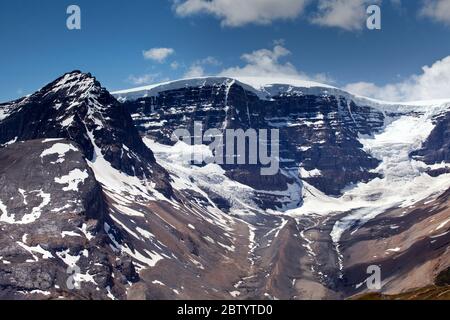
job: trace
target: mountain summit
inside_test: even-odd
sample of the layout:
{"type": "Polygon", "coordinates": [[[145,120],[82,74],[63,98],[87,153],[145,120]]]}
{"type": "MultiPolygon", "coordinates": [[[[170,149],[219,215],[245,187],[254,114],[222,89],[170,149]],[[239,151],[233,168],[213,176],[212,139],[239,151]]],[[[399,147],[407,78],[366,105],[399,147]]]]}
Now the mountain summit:
{"type": "MultiPolygon", "coordinates": [[[[161,185],[165,184],[163,170],[157,166],[153,153],[144,144],[133,124],[131,117],[121,104],[90,74],[77,71],[73,71],[62,76],[32,95],[6,105],[0,106],[8,110],[8,117],[0,123],[0,145],[12,141],[21,141],[48,138],[62,138],[70,140],[78,144],[88,160],[92,161],[99,157],[103,157],[115,168],[129,175],[139,177],[150,176],[152,170],[157,179],[161,179],[161,185]]],[[[170,193],[170,187],[166,191],[170,193]]]]}

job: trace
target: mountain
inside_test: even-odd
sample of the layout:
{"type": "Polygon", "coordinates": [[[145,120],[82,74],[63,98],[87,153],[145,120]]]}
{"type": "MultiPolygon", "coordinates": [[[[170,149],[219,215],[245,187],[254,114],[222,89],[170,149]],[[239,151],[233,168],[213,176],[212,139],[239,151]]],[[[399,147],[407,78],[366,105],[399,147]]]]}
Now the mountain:
{"type": "Polygon", "coordinates": [[[161,171],[156,163],[152,152],[144,145],[137,132],[127,111],[90,75],[75,71],[56,80],[34,94],[1,107],[7,110],[6,117],[2,122],[0,143],[7,144],[11,141],[21,141],[45,138],[64,138],[76,142],[80,147],[88,160],[95,162],[100,152],[113,167],[129,175],[141,177],[150,176],[150,172],[154,169],[154,177],[160,180],[159,184],[164,185],[165,176],[159,176],[161,171]]]}
{"type": "MultiPolygon", "coordinates": [[[[391,283],[397,277],[406,279],[400,284],[393,286],[393,292],[421,285],[412,281],[419,265],[425,261],[434,268],[422,282],[425,287],[447,266],[445,258],[448,246],[448,235],[441,230],[447,228],[446,191],[450,186],[448,176],[448,119],[450,105],[448,101],[399,103],[383,102],[352,95],[339,89],[310,82],[286,79],[242,78],[201,78],[183,80],[118,92],[114,94],[130,111],[136,126],[157,155],[157,159],[173,172],[179,174],[171,155],[179,149],[178,144],[170,148],[170,133],[177,129],[186,127],[192,132],[193,123],[201,120],[205,129],[278,129],[280,133],[280,175],[269,178],[257,174],[259,170],[241,166],[222,166],[226,177],[252,188],[251,195],[222,186],[205,186],[231,200],[229,212],[245,217],[246,221],[259,221],[258,214],[284,217],[277,237],[287,232],[285,242],[277,244],[281,240],[269,238],[255,250],[263,256],[275,249],[272,264],[284,271],[277,275],[268,270],[269,283],[277,285],[268,292],[272,296],[289,298],[349,296],[363,289],[362,283],[368,265],[380,265],[387,269],[391,283]],[[393,260],[409,259],[414,246],[421,242],[437,245],[433,258],[422,252],[423,262],[417,257],[408,267],[400,268],[393,260]],[[372,226],[364,237],[357,237],[367,226],[387,224],[392,214],[400,211],[400,218],[387,226],[387,231],[375,234],[372,226]],[[428,224],[427,233],[411,233],[411,226],[418,227],[422,223],[428,224]],[[292,246],[295,238],[303,239],[300,248],[292,246]],[[285,256],[278,246],[289,248],[290,258],[285,256]],[[354,250],[365,251],[365,255],[357,258],[354,250]],[[441,206],[431,205],[437,199],[443,202],[441,206]],[[274,249],[258,250],[268,244],[274,249]],[[317,296],[309,296],[316,289],[320,292],[317,296]],[[442,236],[437,242],[433,236],[442,236]]],[[[210,173],[194,177],[202,184],[210,178],[210,173]]]]}
{"type": "Polygon", "coordinates": [[[18,299],[275,299],[340,299],[370,292],[364,284],[368,266],[380,265],[383,288],[379,293],[389,295],[436,284],[446,286],[445,275],[449,266],[450,214],[448,210],[450,191],[449,137],[450,102],[389,103],[360,97],[330,86],[291,79],[231,78],[214,77],[174,81],[110,94],[92,75],[74,70],[29,96],[0,106],[0,259],[0,297],[18,299]],[[263,141],[272,161],[251,161],[251,139],[221,156],[206,137],[208,131],[223,144],[228,144],[230,132],[267,134],[257,147],[260,155],[263,141]],[[174,139],[174,132],[185,132],[197,142],[174,139]],[[80,288],[69,288],[74,279],[80,288]],[[279,170],[263,174],[274,167],[279,170]],[[213,156],[220,163],[209,161],[213,156]]]}
{"type": "Polygon", "coordinates": [[[160,269],[180,274],[187,273],[194,281],[188,285],[195,286],[195,272],[200,266],[218,263],[227,248],[231,247],[229,236],[224,235],[231,220],[225,214],[202,208],[211,205],[199,195],[198,203],[191,204],[172,188],[170,175],[157,163],[151,150],[146,147],[134,126],[129,112],[90,75],[76,71],[67,74],[30,96],[1,106],[2,114],[0,126],[2,148],[0,149],[1,175],[0,200],[2,236],[0,250],[0,293],[2,298],[124,299],[128,296],[177,297],[181,285],[173,280],[174,288],[161,287],[158,282],[164,275],[155,279],[146,278],[143,271],[160,269]],[[80,283],[81,289],[69,289],[68,283],[80,283]],[[222,246],[204,239],[213,236],[222,246]],[[157,288],[157,293],[149,291],[152,286],[157,288]],[[158,268],[150,269],[158,263],[158,268]]]}

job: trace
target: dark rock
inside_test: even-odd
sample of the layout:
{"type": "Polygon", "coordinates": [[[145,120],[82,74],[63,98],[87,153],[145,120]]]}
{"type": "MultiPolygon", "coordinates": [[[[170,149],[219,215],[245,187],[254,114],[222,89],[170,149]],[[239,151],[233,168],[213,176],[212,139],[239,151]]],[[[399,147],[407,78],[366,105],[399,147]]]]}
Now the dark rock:
{"type": "Polygon", "coordinates": [[[435,119],[435,127],[423,145],[421,149],[412,153],[411,155],[416,158],[423,161],[427,164],[436,164],[444,162],[450,163],[450,111],[445,114],[440,116],[435,119]]]}
{"type": "Polygon", "coordinates": [[[138,281],[139,281],[139,277],[138,273],[137,273],[133,263],[132,260],[126,257],[122,257],[116,262],[115,266],[125,278],[128,281],[134,283],[138,281]]]}
{"type": "Polygon", "coordinates": [[[436,277],[435,284],[438,286],[449,286],[450,284],[450,268],[447,268],[447,269],[439,273],[440,274],[436,277]]]}

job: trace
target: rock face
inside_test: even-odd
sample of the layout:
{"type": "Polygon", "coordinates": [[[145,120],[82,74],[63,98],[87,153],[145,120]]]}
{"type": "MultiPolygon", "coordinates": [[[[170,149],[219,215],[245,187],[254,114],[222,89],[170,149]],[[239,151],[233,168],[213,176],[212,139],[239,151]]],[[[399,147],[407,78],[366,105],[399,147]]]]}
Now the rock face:
{"type": "Polygon", "coordinates": [[[429,165],[443,163],[441,162],[450,163],[450,112],[439,115],[435,120],[435,127],[425,142],[422,149],[415,152],[412,155],[422,160],[429,165]]]}
{"type": "Polygon", "coordinates": [[[109,288],[113,288],[118,296],[124,296],[124,287],[114,279],[127,276],[131,279],[129,272],[122,275],[118,269],[113,269],[116,259],[103,228],[103,224],[110,221],[106,208],[101,189],[78,146],[73,142],[61,139],[55,140],[31,140],[10,145],[0,150],[0,226],[1,230],[0,239],[0,298],[54,298],[58,297],[106,299],[109,288]],[[81,291],[73,292],[68,286],[68,269],[76,266],[79,273],[81,291]]]}
{"type": "Polygon", "coordinates": [[[185,128],[194,133],[194,122],[202,122],[203,130],[218,129],[225,135],[225,130],[234,129],[279,130],[280,140],[280,162],[281,174],[271,177],[264,177],[258,174],[259,167],[243,166],[224,166],[228,175],[235,180],[259,190],[286,190],[289,184],[294,182],[300,167],[304,169],[302,178],[322,191],[331,195],[340,195],[343,188],[353,183],[370,180],[379,176],[369,171],[378,166],[379,161],[363,151],[362,146],[358,139],[358,135],[368,135],[378,132],[384,125],[384,114],[370,107],[357,105],[345,97],[324,94],[314,95],[287,88],[281,90],[282,94],[276,94],[267,99],[261,99],[245,85],[229,79],[219,78],[210,83],[193,87],[178,85],[182,88],[171,89],[159,92],[155,95],[124,102],[125,107],[132,112],[133,119],[140,132],[151,137],[160,143],[171,144],[171,134],[177,129],[185,128]]]}
{"type": "Polygon", "coordinates": [[[146,184],[152,184],[155,191],[170,195],[172,191],[166,172],[156,163],[153,153],[144,145],[127,112],[91,75],[77,71],[67,74],[51,83],[32,95],[0,107],[3,112],[0,121],[0,141],[5,147],[1,150],[1,193],[0,200],[2,211],[0,222],[2,230],[1,255],[3,262],[0,283],[3,297],[12,297],[85,298],[105,299],[109,297],[126,298],[125,284],[136,282],[139,278],[130,256],[126,256],[120,249],[125,245],[133,252],[133,244],[127,240],[111,216],[111,203],[104,193],[104,183],[121,176],[137,180],[146,178],[146,184]],[[71,273],[76,271],[73,281],[82,287],[75,291],[68,287],[71,273]]]}

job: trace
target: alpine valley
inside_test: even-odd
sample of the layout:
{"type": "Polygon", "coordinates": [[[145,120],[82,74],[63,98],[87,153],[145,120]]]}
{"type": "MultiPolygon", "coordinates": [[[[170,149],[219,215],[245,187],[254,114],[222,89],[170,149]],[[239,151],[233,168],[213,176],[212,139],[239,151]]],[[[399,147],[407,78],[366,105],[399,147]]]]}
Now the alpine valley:
{"type": "MultiPolygon", "coordinates": [[[[110,93],[90,74],[75,71],[62,76],[35,93],[0,106],[0,299],[273,299],[426,298],[450,299],[450,101],[391,103],[360,97],[330,86],[292,79],[232,78],[213,77],[183,80],[110,93]],[[194,130],[194,122],[202,122],[204,129],[279,130],[279,173],[272,176],[261,175],[261,165],[190,164],[184,161],[185,152],[192,147],[182,141],[174,142],[171,136],[176,129],[194,130]],[[365,283],[369,266],[378,266],[381,272],[382,288],[373,294],[365,283]]],[[[195,147],[203,153],[211,152],[207,145],[195,147]]]]}

